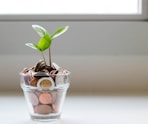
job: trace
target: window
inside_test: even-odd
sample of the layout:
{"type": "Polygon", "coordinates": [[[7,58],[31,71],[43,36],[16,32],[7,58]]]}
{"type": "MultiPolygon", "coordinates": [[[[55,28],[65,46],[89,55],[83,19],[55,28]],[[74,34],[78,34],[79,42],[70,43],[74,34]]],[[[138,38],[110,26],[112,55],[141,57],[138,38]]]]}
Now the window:
{"type": "Polygon", "coordinates": [[[63,1],[55,0],[51,1],[47,0],[23,0],[25,1],[19,0],[4,0],[0,5],[0,19],[29,19],[35,19],[44,20],[48,19],[71,20],[92,20],[103,19],[101,20],[107,19],[112,20],[116,19],[118,20],[122,19],[126,19],[133,20],[131,19],[138,20],[143,20],[147,19],[147,9],[148,1],[146,0],[72,0],[61,0],[63,1]]]}
{"type": "Polygon", "coordinates": [[[3,14],[136,14],[141,12],[139,5],[139,3],[142,1],[136,0],[72,0],[74,1],[68,0],[60,0],[62,1],[56,0],[51,1],[47,0],[27,0],[23,1],[19,0],[15,0],[9,1],[11,0],[4,0],[1,5],[1,9],[0,13],[3,14]],[[16,4],[16,5],[14,4],[15,2],[16,4]],[[62,4],[65,3],[67,4],[62,4]]]}

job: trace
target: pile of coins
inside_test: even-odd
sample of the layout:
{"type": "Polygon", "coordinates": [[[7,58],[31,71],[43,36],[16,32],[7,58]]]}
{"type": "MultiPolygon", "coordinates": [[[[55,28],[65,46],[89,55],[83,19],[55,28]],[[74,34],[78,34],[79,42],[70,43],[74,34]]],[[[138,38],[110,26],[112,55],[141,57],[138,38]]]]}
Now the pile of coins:
{"type": "Polygon", "coordinates": [[[31,113],[33,114],[48,115],[60,113],[61,108],[66,92],[67,89],[63,88],[58,89],[59,87],[57,86],[63,87],[68,81],[67,82],[68,76],[68,71],[59,67],[58,65],[54,63],[51,65],[53,65],[52,67],[45,65],[47,64],[43,61],[39,61],[34,67],[30,68],[26,68],[23,70],[22,77],[23,86],[24,86],[30,90],[25,91],[24,93],[27,100],[31,109],[31,113]]]}
{"type": "Polygon", "coordinates": [[[44,91],[44,92],[42,91],[28,92],[27,91],[25,95],[28,100],[30,104],[31,108],[33,108],[33,113],[40,114],[47,114],[56,113],[60,112],[60,108],[62,101],[61,102],[62,98],[61,96],[63,96],[64,91],[60,90],[58,91],[52,91],[48,92],[44,91]]]}
{"type": "Polygon", "coordinates": [[[37,87],[44,90],[51,90],[55,88],[53,87],[57,87],[56,86],[64,84],[67,78],[68,71],[64,69],[61,69],[57,64],[53,63],[53,67],[47,66],[46,65],[44,61],[39,61],[36,66],[35,66],[31,68],[24,68],[23,72],[25,85],[27,85],[37,87]]]}

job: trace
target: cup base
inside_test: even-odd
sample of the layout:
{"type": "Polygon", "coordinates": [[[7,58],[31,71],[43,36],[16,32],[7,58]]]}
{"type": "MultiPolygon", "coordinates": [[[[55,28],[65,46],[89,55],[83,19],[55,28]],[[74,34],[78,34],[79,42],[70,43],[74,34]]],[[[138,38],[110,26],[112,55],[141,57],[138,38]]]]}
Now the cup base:
{"type": "Polygon", "coordinates": [[[31,115],[31,119],[35,121],[46,122],[56,121],[60,119],[60,115],[55,115],[51,116],[53,115],[49,116],[37,115],[38,116],[34,115],[31,115]]]}

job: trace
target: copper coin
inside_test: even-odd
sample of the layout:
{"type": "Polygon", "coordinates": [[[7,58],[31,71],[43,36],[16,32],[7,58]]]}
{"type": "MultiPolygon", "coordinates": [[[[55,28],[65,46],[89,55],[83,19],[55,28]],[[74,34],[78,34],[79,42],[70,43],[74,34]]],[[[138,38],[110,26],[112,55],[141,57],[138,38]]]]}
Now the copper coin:
{"type": "Polygon", "coordinates": [[[57,98],[57,92],[56,91],[52,91],[51,93],[52,97],[52,102],[55,102],[57,98]]]}
{"type": "Polygon", "coordinates": [[[33,93],[29,93],[28,96],[29,94],[29,101],[30,101],[32,105],[38,105],[39,103],[39,101],[37,95],[33,93]]]}
{"type": "Polygon", "coordinates": [[[52,108],[48,105],[39,105],[35,107],[35,112],[39,114],[48,114],[52,112],[52,108]]]}
{"type": "Polygon", "coordinates": [[[45,93],[41,93],[39,97],[39,100],[41,104],[51,104],[52,102],[52,98],[51,94],[50,94],[46,92],[45,93]]]}
{"type": "Polygon", "coordinates": [[[55,104],[52,104],[53,112],[58,112],[60,107],[57,103],[53,103],[55,104]]]}
{"type": "Polygon", "coordinates": [[[37,83],[38,79],[33,77],[32,79],[31,77],[30,85],[33,86],[37,86],[37,83]]]}

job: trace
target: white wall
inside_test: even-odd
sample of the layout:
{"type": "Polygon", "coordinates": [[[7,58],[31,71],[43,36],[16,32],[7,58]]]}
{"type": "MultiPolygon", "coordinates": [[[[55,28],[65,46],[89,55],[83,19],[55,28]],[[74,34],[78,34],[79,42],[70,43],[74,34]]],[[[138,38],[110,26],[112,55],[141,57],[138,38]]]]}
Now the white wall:
{"type": "Polygon", "coordinates": [[[0,78],[0,91],[11,90],[20,90],[19,85],[19,72],[26,66],[31,66],[35,64],[37,60],[41,59],[40,53],[25,46],[24,44],[27,42],[37,42],[39,37],[36,33],[31,27],[32,24],[37,24],[41,25],[46,28],[50,32],[52,32],[59,27],[65,25],[69,25],[70,27],[66,33],[59,37],[53,42],[51,50],[52,50],[53,61],[57,62],[60,65],[68,69],[72,72],[71,80],[71,84],[70,91],[82,91],[97,92],[124,91],[148,92],[148,37],[148,22],[117,22],[85,21],[87,22],[79,21],[71,21],[67,22],[63,21],[62,22],[54,21],[50,22],[44,21],[40,22],[26,21],[28,22],[20,21],[12,21],[2,22],[1,20],[0,25],[0,71],[1,69],[0,78]]]}

